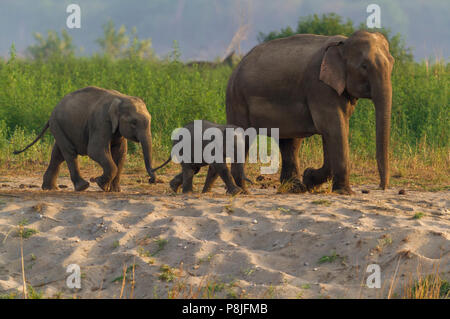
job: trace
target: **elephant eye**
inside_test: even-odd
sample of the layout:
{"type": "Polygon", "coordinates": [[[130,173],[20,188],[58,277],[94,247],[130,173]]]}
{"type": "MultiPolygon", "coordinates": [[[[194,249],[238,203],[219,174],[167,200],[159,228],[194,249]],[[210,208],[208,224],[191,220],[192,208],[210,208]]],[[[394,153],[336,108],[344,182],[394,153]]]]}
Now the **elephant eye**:
{"type": "Polygon", "coordinates": [[[136,126],[137,125],[137,121],[138,120],[134,119],[132,120],[131,121],[131,125],[136,126]]]}
{"type": "Polygon", "coordinates": [[[367,64],[365,63],[364,62],[361,66],[362,69],[367,70],[367,64]]]}

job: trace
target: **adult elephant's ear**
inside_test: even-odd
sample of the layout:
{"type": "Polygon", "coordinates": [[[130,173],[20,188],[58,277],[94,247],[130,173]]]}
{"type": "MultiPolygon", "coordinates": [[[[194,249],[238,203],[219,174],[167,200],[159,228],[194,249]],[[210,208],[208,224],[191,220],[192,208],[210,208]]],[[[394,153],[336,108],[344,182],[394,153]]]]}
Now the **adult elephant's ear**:
{"type": "Polygon", "coordinates": [[[112,133],[113,135],[116,131],[118,127],[119,123],[119,105],[120,105],[122,101],[120,99],[116,98],[114,98],[109,108],[108,113],[110,118],[112,129],[112,133]]]}
{"type": "Polygon", "coordinates": [[[322,60],[319,79],[332,88],[340,95],[342,94],[345,88],[346,80],[345,64],[342,55],[342,46],[343,42],[342,41],[338,42],[330,43],[326,49],[322,60]]]}

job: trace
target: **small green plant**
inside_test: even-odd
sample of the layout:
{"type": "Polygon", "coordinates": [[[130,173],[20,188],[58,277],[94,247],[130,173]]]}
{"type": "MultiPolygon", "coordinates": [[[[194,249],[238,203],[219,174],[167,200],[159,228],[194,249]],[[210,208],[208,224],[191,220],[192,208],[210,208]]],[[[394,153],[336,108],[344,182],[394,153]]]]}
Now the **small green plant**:
{"type": "Polygon", "coordinates": [[[378,239],[378,245],[376,246],[376,250],[381,251],[387,246],[391,245],[393,241],[391,236],[388,234],[384,234],[381,239],[378,239]]]}
{"type": "Polygon", "coordinates": [[[139,256],[142,257],[150,257],[151,255],[150,251],[148,250],[146,250],[142,247],[138,247],[137,251],[139,256]]]}
{"type": "Polygon", "coordinates": [[[164,249],[164,247],[168,244],[168,240],[164,239],[156,239],[155,242],[156,242],[158,247],[157,248],[155,252],[150,255],[153,256],[154,256],[164,249]]]}
{"type": "Polygon", "coordinates": [[[245,269],[244,270],[243,268],[242,273],[247,276],[251,276],[255,271],[256,270],[250,267],[245,269]]]}
{"type": "Polygon", "coordinates": [[[421,212],[416,212],[413,216],[412,218],[415,219],[420,219],[425,216],[425,213],[421,212]]]}
{"type": "Polygon", "coordinates": [[[216,293],[223,291],[225,287],[225,283],[219,282],[221,281],[217,281],[211,280],[213,281],[208,281],[208,282],[205,288],[205,293],[207,298],[214,298],[216,293]]]}
{"type": "Polygon", "coordinates": [[[267,289],[263,296],[263,298],[266,298],[273,299],[275,296],[276,289],[275,288],[273,285],[270,285],[267,289]]]}
{"type": "Polygon", "coordinates": [[[327,255],[321,257],[318,261],[319,264],[327,263],[331,263],[333,262],[340,257],[334,250],[331,255],[327,256],[327,255]]]}
{"type": "Polygon", "coordinates": [[[16,292],[10,292],[12,293],[4,294],[0,294],[0,299],[17,299],[18,297],[18,293],[16,292]]]}
{"type": "Polygon", "coordinates": [[[29,284],[27,290],[28,294],[28,298],[31,299],[42,299],[43,297],[43,292],[39,291],[38,291],[35,289],[30,285],[29,284]]]}
{"type": "Polygon", "coordinates": [[[167,265],[162,265],[160,268],[161,274],[159,275],[159,279],[166,282],[172,282],[176,277],[176,269],[171,267],[167,265]]]}
{"type": "Polygon", "coordinates": [[[117,248],[121,245],[120,244],[119,240],[115,240],[113,243],[113,248],[117,248]]]}
{"type": "Polygon", "coordinates": [[[301,287],[303,289],[310,289],[311,288],[310,284],[302,284],[301,287]]]}
{"type": "Polygon", "coordinates": [[[325,199],[321,199],[319,200],[314,200],[312,203],[312,204],[317,205],[330,206],[332,205],[331,201],[325,199]]]}
{"type": "Polygon", "coordinates": [[[450,299],[450,283],[446,280],[440,277],[440,276],[436,271],[436,273],[428,275],[421,277],[416,280],[406,288],[406,292],[403,297],[410,299],[450,299]]]}
{"type": "Polygon", "coordinates": [[[38,231],[34,229],[30,228],[25,228],[22,224],[20,227],[19,225],[18,235],[24,239],[27,239],[34,235],[38,233],[38,231]]]}
{"type": "MultiPolygon", "coordinates": [[[[128,277],[128,273],[129,275],[133,270],[133,268],[137,269],[137,265],[132,265],[128,267],[127,268],[125,272],[125,280],[130,281],[131,279],[131,275],[129,279],[128,277]]],[[[117,277],[112,280],[113,284],[115,282],[122,282],[124,278],[123,275],[117,277]]]]}
{"type": "Polygon", "coordinates": [[[211,261],[215,255],[216,254],[211,253],[206,256],[206,257],[198,259],[198,260],[197,264],[201,264],[205,262],[211,262],[211,261]]]}

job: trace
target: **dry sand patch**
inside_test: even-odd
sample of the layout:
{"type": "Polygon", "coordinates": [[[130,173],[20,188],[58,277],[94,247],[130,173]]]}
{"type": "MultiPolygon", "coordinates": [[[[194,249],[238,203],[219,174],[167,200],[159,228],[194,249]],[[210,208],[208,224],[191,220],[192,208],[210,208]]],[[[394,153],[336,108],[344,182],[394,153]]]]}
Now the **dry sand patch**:
{"type": "Polygon", "coordinates": [[[123,267],[135,264],[135,284],[133,296],[137,298],[166,298],[175,285],[182,283],[193,287],[214,281],[214,295],[219,297],[340,298],[386,298],[397,264],[398,268],[394,292],[400,296],[403,285],[419,270],[423,273],[431,273],[437,264],[444,279],[450,279],[450,241],[449,191],[433,192],[407,191],[406,195],[398,195],[398,188],[385,191],[376,190],[374,186],[353,187],[357,194],[353,196],[342,196],[331,194],[276,194],[273,188],[251,188],[252,194],[231,199],[218,184],[211,195],[174,195],[167,191],[167,183],[139,190],[125,186],[125,191],[119,194],[100,193],[94,186],[84,193],[74,193],[67,178],[59,182],[71,187],[55,192],[43,192],[38,188],[19,185],[39,185],[39,178],[28,177],[28,180],[13,180],[0,190],[0,294],[21,290],[20,241],[17,235],[17,224],[26,223],[26,227],[38,231],[24,241],[25,272],[28,282],[46,296],[61,295],[65,297],[100,298],[119,297],[123,267]],[[367,264],[379,264],[382,272],[382,289],[371,289],[365,286],[367,264]],[[66,288],[66,266],[74,263],[80,266],[82,274],[82,288],[78,290],[66,288]],[[183,272],[170,283],[160,279],[163,264],[178,269],[181,263],[183,272]],[[370,194],[361,194],[363,188],[371,188],[370,194]]]}

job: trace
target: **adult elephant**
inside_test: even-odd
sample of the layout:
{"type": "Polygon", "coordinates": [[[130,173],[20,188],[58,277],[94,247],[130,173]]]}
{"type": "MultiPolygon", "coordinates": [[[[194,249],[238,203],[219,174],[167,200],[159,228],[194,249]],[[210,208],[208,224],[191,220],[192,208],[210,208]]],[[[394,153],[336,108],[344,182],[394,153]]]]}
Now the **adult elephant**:
{"type": "MultiPolygon", "coordinates": [[[[392,89],[391,76],[394,60],[389,51],[389,43],[381,33],[372,33],[365,31],[357,31],[349,37],[342,36],[296,35],[263,43],[252,49],[241,61],[234,71],[228,83],[226,98],[227,123],[246,128],[279,128],[280,139],[279,145],[282,158],[281,181],[294,180],[297,187],[310,189],[333,178],[333,191],[343,194],[353,194],[349,184],[349,119],[354,110],[358,98],[370,98],[374,102],[376,117],[376,156],[380,178],[380,187],[385,190],[388,186],[389,178],[388,149],[389,145],[392,89]],[[323,143],[324,163],[320,169],[307,168],[303,175],[303,184],[299,179],[299,164],[298,153],[302,139],[320,133],[323,143]]],[[[244,180],[238,180],[238,186],[244,187],[244,180]]]]}

